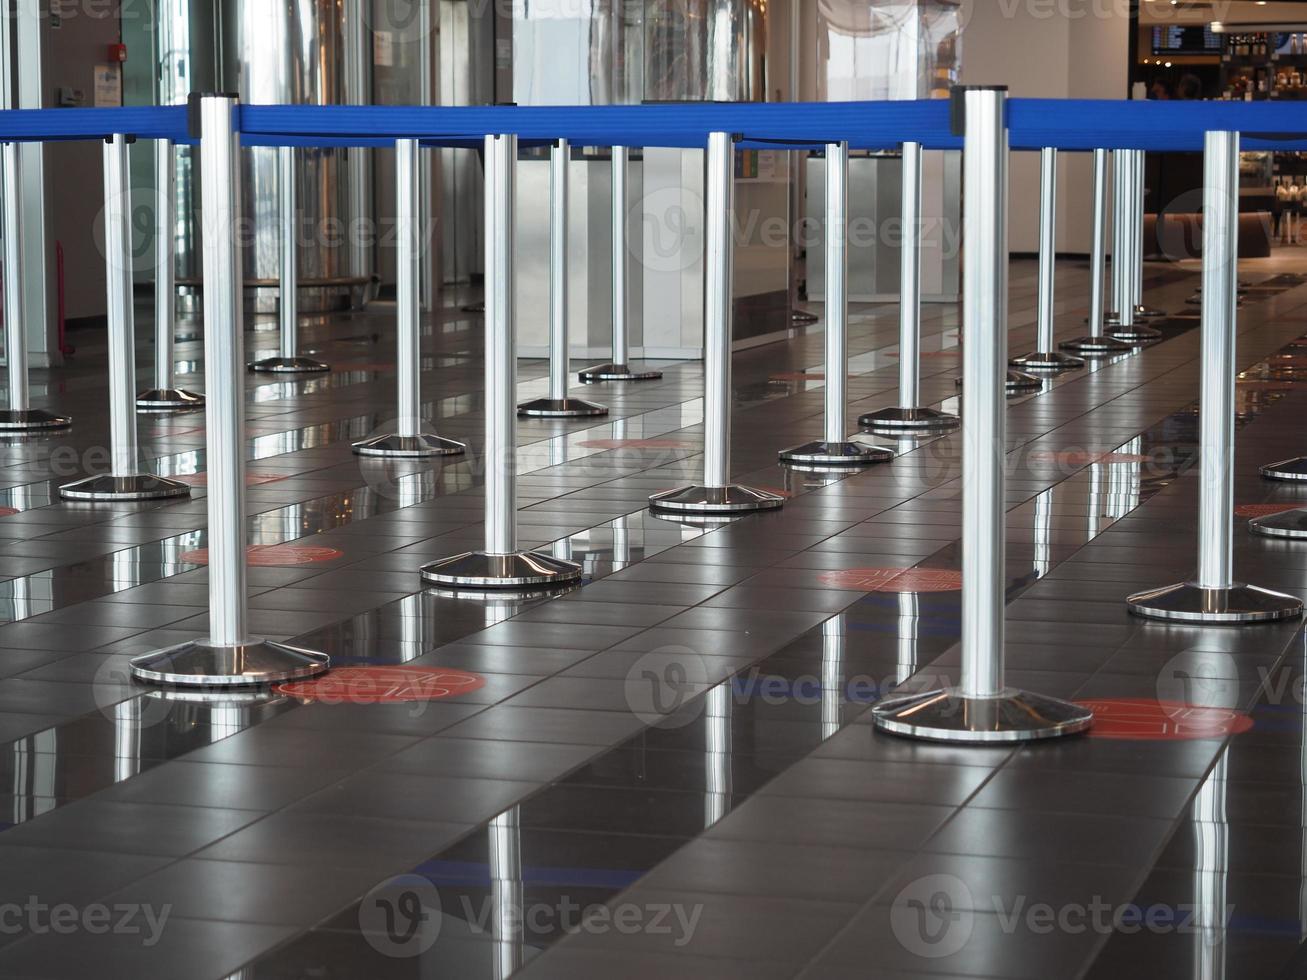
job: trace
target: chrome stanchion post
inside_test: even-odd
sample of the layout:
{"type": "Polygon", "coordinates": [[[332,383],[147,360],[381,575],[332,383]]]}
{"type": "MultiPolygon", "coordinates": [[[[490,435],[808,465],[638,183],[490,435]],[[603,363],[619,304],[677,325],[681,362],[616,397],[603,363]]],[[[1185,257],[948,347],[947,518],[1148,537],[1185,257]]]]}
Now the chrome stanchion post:
{"type": "Polygon", "coordinates": [[[133,676],[143,681],[182,686],[228,687],[265,684],[315,675],[330,666],[324,654],[249,636],[247,620],[244,424],[244,371],[243,302],[240,258],[236,238],[239,193],[239,138],[232,123],[237,100],[229,96],[196,96],[198,107],[202,201],[206,391],[206,431],[210,638],[192,641],[136,657],[130,662],[133,676]]]}
{"type": "MultiPolygon", "coordinates": [[[[0,411],[0,434],[65,428],[72,424],[70,418],[30,407],[25,305],[23,291],[21,146],[15,142],[3,144],[3,234],[4,256],[3,282],[4,334],[8,395],[7,407],[0,411]]],[[[6,44],[7,26],[0,34],[0,44],[6,44]]],[[[9,17],[0,15],[7,25],[9,17]]],[[[0,59],[1,65],[8,59],[0,59]]]]}
{"type": "Polygon", "coordinates": [[[177,387],[175,382],[174,339],[176,312],[175,255],[175,207],[173,199],[175,180],[175,147],[170,139],[157,139],[154,144],[155,154],[155,360],[154,387],[140,392],[135,400],[138,411],[161,412],[203,407],[205,396],[177,387]]]}
{"type": "Polygon", "coordinates": [[[1139,251],[1136,261],[1132,263],[1132,295],[1136,321],[1166,317],[1165,311],[1146,305],[1143,301],[1143,264],[1146,251],[1143,244],[1143,235],[1146,217],[1145,201],[1146,195],[1146,153],[1142,149],[1129,151],[1135,155],[1135,174],[1136,188],[1135,195],[1140,241],[1139,251]]]}
{"type": "Polygon", "coordinates": [[[1105,355],[1131,352],[1134,348],[1124,341],[1105,335],[1104,293],[1106,274],[1107,231],[1106,224],[1108,169],[1108,149],[1096,148],[1093,152],[1093,174],[1092,229],[1090,263],[1088,334],[1060,343],[1060,348],[1084,355],[1105,355]]]}
{"type": "Polygon", "coordinates": [[[579,373],[579,380],[585,384],[609,381],[635,381],[661,379],[662,372],[654,370],[636,371],[629,364],[628,316],[629,312],[627,230],[629,147],[613,146],[611,153],[612,314],[612,357],[609,363],[585,369],[579,373]]]}
{"type": "Polygon", "coordinates": [[[1117,150],[1116,157],[1118,163],[1114,185],[1116,200],[1116,246],[1120,252],[1113,255],[1113,271],[1115,319],[1109,318],[1108,335],[1130,342],[1137,343],[1161,339],[1161,332],[1137,321],[1136,280],[1141,270],[1142,252],[1142,184],[1140,179],[1141,155],[1131,150],[1117,150]]]}
{"type": "Polygon", "coordinates": [[[1005,417],[1003,380],[1006,363],[1008,154],[1004,88],[955,88],[954,100],[961,100],[965,118],[963,217],[968,246],[964,253],[963,300],[964,356],[967,382],[963,390],[963,561],[961,681],[958,686],[884,699],[872,711],[876,727],[900,735],[933,740],[987,743],[1024,741],[1082,732],[1092,721],[1092,713],[1078,705],[1005,686],[1005,551],[1005,417]]]}
{"type": "Polygon", "coordinates": [[[848,248],[847,244],[849,159],[847,141],[826,145],[826,211],[825,392],[825,430],[823,439],[781,451],[778,456],[782,462],[800,467],[818,467],[859,465],[891,461],[895,451],[847,437],[846,428],[848,377],[847,335],[848,323],[848,248]]]}
{"type": "Polygon", "coordinates": [[[1014,367],[1059,371],[1084,367],[1083,359],[1062,353],[1055,348],[1054,331],[1056,245],[1057,149],[1045,146],[1040,152],[1041,165],[1039,235],[1037,318],[1037,338],[1035,351],[1010,360],[1014,367]]]}
{"type": "Polygon", "coordinates": [[[300,356],[298,349],[298,236],[299,232],[297,190],[296,159],[294,147],[284,146],[278,148],[278,186],[281,239],[279,290],[280,355],[252,362],[249,369],[259,372],[294,374],[324,372],[330,370],[329,365],[316,359],[300,356]]]}
{"type": "Polygon", "coordinates": [[[353,444],[354,454],[367,457],[417,458],[463,454],[466,448],[463,444],[422,430],[420,387],[420,304],[422,263],[421,180],[420,149],[417,139],[398,139],[395,144],[396,221],[397,254],[396,259],[397,431],[376,436],[353,444]]]}
{"type": "Polygon", "coordinates": [[[782,507],[784,498],[772,492],[731,483],[730,460],[731,417],[731,375],[733,300],[732,287],[733,255],[732,231],[734,212],[734,139],[730,133],[714,132],[708,135],[707,159],[705,270],[705,310],[704,485],[681,487],[650,496],[651,509],[691,517],[727,517],[735,514],[782,507]]]}
{"type": "Polygon", "coordinates": [[[602,405],[568,396],[568,385],[570,348],[568,322],[568,226],[570,145],[566,139],[556,140],[550,151],[550,182],[549,331],[550,351],[548,396],[523,403],[517,409],[519,416],[550,418],[590,417],[608,415],[608,409],[602,405]]]}
{"type": "MultiPolygon", "coordinates": [[[[4,348],[7,365],[8,399],[6,408],[0,411],[0,434],[64,428],[71,424],[71,418],[30,408],[30,398],[23,273],[23,225],[21,147],[19,143],[6,143],[2,152],[4,202],[1,214],[4,255],[3,283],[4,333],[4,348]]],[[[12,19],[6,5],[0,24],[0,109],[13,109],[12,19]]]]}
{"type": "Polygon", "coordinates": [[[905,142],[902,146],[901,204],[902,228],[900,255],[900,273],[899,406],[865,414],[858,419],[860,427],[897,434],[938,431],[954,428],[959,424],[958,416],[920,405],[920,321],[921,287],[920,266],[922,179],[922,145],[916,142],[905,142]]]}
{"type": "Polygon", "coordinates": [[[581,578],[582,565],[541,553],[518,550],[516,508],[516,367],[514,281],[514,225],[517,143],[515,134],[485,136],[485,274],[486,278],[485,431],[485,549],[435,561],[421,568],[421,578],[425,584],[463,589],[535,589],[567,586],[581,578]]]}
{"type": "Polygon", "coordinates": [[[1237,249],[1239,133],[1235,132],[1207,132],[1204,139],[1203,234],[1201,327],[1202,365],[1200,397],[1200,474],[1198,572],[1195,580],[1133,595],[1127,599],[1130,612],[1146,617],[1204,623],[1240,624],[1297,617],[1304,606],[1298,598],[1234,581],[1232,563],[1237,249]]]}
{"type": "Polygon", "coordinates": [[[190,486],[146,473],[141,468],[135,408],[135,349],[129,183],[128,178],[128,145],[135,139],[119,133],[105,139],[103,154],[105,194],[104,221],[107,292],[111,473],[91,477],[60,487],[61,497],[73,500],[115,501],[170,498],[190,495],[190,486]]]}

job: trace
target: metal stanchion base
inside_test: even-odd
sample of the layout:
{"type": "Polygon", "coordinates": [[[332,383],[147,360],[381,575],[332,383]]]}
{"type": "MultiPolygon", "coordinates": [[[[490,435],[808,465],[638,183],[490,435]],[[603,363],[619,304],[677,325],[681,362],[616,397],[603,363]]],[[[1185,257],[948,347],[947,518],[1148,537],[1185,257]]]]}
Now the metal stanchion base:
{"type": "Polygon", "coordinates": [[[1008,392],[1018,392],[1036,390],[1043,387],[1043,379],[1021,371],[1008,370],[1004,386],[1008,392]]]}
{"type": "Polygon", "coordinates": [[[816,441],[779,452],[779,460],[786,464],[826,466],[857,466],[891,461],[896,457],[893,450],[868,443],[851,440],[837,443],[816,441]]]}
{"type": "Polygon", "coordinates": [[[477,314],[483,314],[485,311],[485,306],[484,302],[477,302],[475,303],[471,303],[461,307],[461,312],[477,314]]]}
{"type": "Polygon", "coordinates": [[[0,433],[39,430],[59,429],[71,426],[72,422],[71,418],[53,414],[43,410],[8,410],[0,411],[0,433]]]}
{"type": "Polygon", "coordinates": [[[1084,368],[1085,364],[1084,359],[1055,351],[1047,352],[1033,352],[1010,359],[1009,364],[1014,367],[1027,369],[1061,371],[1084,368]]]}
{"type": "Polygon", "coordinates": [[[1082,355],[1103,355],[1131,353],[1136,347],[1118,338],[1101,335],[1087,335],[1060,343],[1058,347],[1082,355]]]}
{"type": "Polygon", "coordinates": [[[661,492],[650,496],[649,503],[652,509],[692,515],[735,514],[778,508],[784,505],[784,498],[770,491],[738,485],[730,485],[722,487],[688,486],[661,492]]]}
{"type": "Polygon", "coordinates": [[[137,396],[136,406],[138,410],[150,412],[163,412],[202,408],[205,404],[205,395],[178,388],[152,389],[143,391],[137,396]]]}
{"type": "Polygon", "coordinates": [[[518,405],[517,412],[520,416],[544,418],[594,417],[609,415],[609,409],[605,406],[575,398],[540,398],[518,405]]]}
{"type": "Polygon", "coordinates": [[[636,381],[661,379],[663,375],[661,371],[635,371],[627,364],[615,364],[611,363],[588,368],[578,373],[578,378],[583,383],[590,383],[614,381],[636,381]]]}
{"type": "Polygon", "coordinates": [[[859,427],[891,433],[908,433],[938,431],[956,428],[961,424],[958,416],[928,408],[906,408],[896,407],[862,415],[858,420],[859,427]]]}
{"type": "Polygon", "coordinates": [[[872,720],[875,727],[892,734],[933,741],[977,743],[1012,743],[1059,737],[1083,732],[1092,725],[1093,713],[1081,705],[1026,691],[1009,689],[994,697],[983,698],[966,696],[958,688],[945,688],[928,692],[887,698],[873,707],[872,720]]]}
{"type": "Polygon", "coordinates": [[[1164,310],[1141,304],[1134,307],[1134,314],[1136,318],[1153,319],[1163,318],[1168,315],[1164,310]]]}
{"type": "Polygon", "coordinates": [[[218,646],[202,641],[191,641],[133,658],[130,662],[132,676],[139,680],[166,685],[216,687],[264,685],[313,676],[326,671],[331,663],[326,655],[286,644],[253,638],[240,645],[218,646]]]}
{"type": "Polygon", "coordinates": [[[583,570],[581,564],[534,552],[519,552],[511,554],[489,554],[485,552],[470,552],[429,563],[421,568],[421,579],[424,584],[436,586],[477,589],[520,589],[525,587],[568,586],[581,578],[583,570]]]}
{"type": "Polygon", "coordinates": [[[331,367],[326,363],[305,357],[273,357],[250,363],[249,368],[254,371],[264,373],[319,373],[329,371],[331,367]]]}
{"type": "Polygon", "coordinates": [[[466,451],[466,446],[458,442],[434,435],[424,434],[409,436],[394,434],[386,434],[353,444],[352,449],[356,455],[371,457],[389,457],[412,458],[459,455],[466,451]]]}
{"type": "Polygon", "coordinates": [[[805,325],[817,322],[819,318],[817,315],[802,309],[792,309],[790,315],[791,323],[805,325]]]}
{"type": "Polygon", "coordinates": [[[1307,457],[1298,457],[1265,465],[1260,468],[1260,472],[1263,477],[1270,479],[1286,481],[1302,481],[1307,480],[1307,457]]]}
{"type": "Polygon", "coordinates": [[[1162,333],[1154,328],[1139,324],[1134,324],[1130,326],[1109,326],[1106,332],[1112,337],[1131,342],[1147,342],[1157,340],[1162,337],[1162,333]]]}
{"type": "Polygon", "coordinates": [[[1300,508],[1292,510],[1256,518],[1249,521],[1249,529],[1254,533],[1271,537],[1295,539],[1307,539],[1307,509],[1300,508]]]}
{"type": "Polygon", "coordinates": [[[1206,588],[1194,583],[1180,583],[1129,596],[1126,601],[1130,612],[1143,617],[1174,621],[1221,624],[1241,624],[1272,621],[1296,617],[1302,614],[1303,604],[1298,598],[1255,586],[1237,584],[1224,588],[1206,588]]]}
{"type": "Polygon", "coordinates": [[[59,492],[62,498],[72,500],[106,501],[115,500],[144,500],[174,498],[189,496],[192,489],[186,484],[148,474],[134,474],[125,476],[101,475],[91,477],[60,487],[59,492]]]}

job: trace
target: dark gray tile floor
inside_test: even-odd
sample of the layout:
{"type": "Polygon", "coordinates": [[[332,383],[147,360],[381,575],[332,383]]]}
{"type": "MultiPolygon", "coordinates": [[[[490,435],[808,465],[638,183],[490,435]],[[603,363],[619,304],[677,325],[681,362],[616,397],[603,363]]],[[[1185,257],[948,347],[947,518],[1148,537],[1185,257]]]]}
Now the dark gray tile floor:
{"type": "MultiPolygon", "coordinates": [[[[609,420],[518,423],[522,542],[584,562],[585,584],[562,597],[491,601],[419,591],[420,565],[479,543],[482,500],[476,457],[431,465],[360,463],[348,445],[385,425],[393,395],[388,315],[380,310],[305,323],[305,347],[335,364],[329,376],[248,384],[253,628],[329,652],[338,668],[420,669],[445,697],[375,704],[372,687],[276,692],[250,702],[201,703],[156,697],[126,678],[127,657],[206,631],[204,431],[198,416],[141,420],[150,465],[194,484],[193,500],[157,505],[61,504],[56,486],[81,474],[105,440],[103,348],[87,334],[71,367],[36,381],[39,397],[78,418],[69,434],[0,449],[0,623],[0,901],[72,908],[73,929],[52,931],[40,917],[0,917],[0,976],[250,978],[583,977],[1289,977],[1303,972],[1307,863],[1302,686],[1307,647],[1297,624],[1229,630],[1157,626],[1128,617],[1124,594],[1188,576],[1194,562],[1198,340],[1192,316],[1167,322],[1163,343],[1059,379],[1008,405],[1008,658],[1011,683],[1099,704],[1105,717],[1130,719],[1191,677],[1220,679],[1215,717],[1195,715],[1181,739],[1091,737],[1013,750],[926,745],[874,734],[866,710],[885,691],[958,676],[960,436],[902,444],[895,462],[846,477],[784,471],[775,451],[819,432],[822,401],[821,370],[821,328],[735,355],[734,469],[739,478],[786,492],[785,509],[711,529],[656,520],[643,507],[647,494],[699,474],[702,368],[665,363],[662,381],[588,390],[613,408],[609,420]],[[97,931],[85,914],[107,906],[124,927],[97,931]]],[[[1296,504],[1302,491],[1261,481],[1256,465],[1303,451],[1297,420],[1307,397],[1281,352],[1307,329],[1307,286],[1279,280],[1241,308],[1237,504],[1296,504]]],[[[481,445],[480,323],[451,306],[423,330],[425,412],[444,434],[481,445]]],[[[851,327],[851,412],[895,404],[896,308],[857,307],[851,327]]],[[[1307,550],[1246,535],[1240,518],[1234,537],[1238,570],[1251,581],[1307,596],[1307,550]]],[[[923,390],[927,402],[951,404],[958,361],[956,310],[927,306],[923,390]]],[[[1033,341],[1033,263],[1013,263],[1013,350],[1033,341]]],[[[1182,310],[1196,277],[1165,266],[1148,270],[1149,302],[1182,310]]],[[[1059,333],[1080,332],[1085,272],[1075,262],[1062,264],[1059,333]]],[[[178,357],[198,372],[200,336],[184,325],[178,357]]],[[[543,364],[523,363],[521,395],[543,394],[543,364]]],[[[257,324],[248,347],[271,346],[270,324],[257,324]]]]}

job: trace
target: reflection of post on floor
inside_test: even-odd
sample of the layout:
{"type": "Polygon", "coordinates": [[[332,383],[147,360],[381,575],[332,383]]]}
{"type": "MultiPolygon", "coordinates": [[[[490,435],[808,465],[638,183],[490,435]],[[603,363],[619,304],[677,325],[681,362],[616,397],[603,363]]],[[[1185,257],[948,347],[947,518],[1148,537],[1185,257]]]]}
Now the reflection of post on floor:
{"type": "Polygon", "coordinates": [[[239,140],[233,126],[236,99],[225,96],[197,96],[204,223],[203,246],[206,392],[207,535],[209,575],[209,638],[185,643],[133,658],[130,667],[135,678],[161,684],[225,689],[238,686],[256,686],[315,675],[327,669],[330,661],[324,654],[252,636],[249,631],[246,564],[244,343],[242,288],[236,232],[239,140]]]}
{"type": "Polygon", "coordinates": [[[1129,611],[1143,617],[1199,623],[1243,624],[1301,616],[1304,603],[1295,597],[1235,581],[1233,566],[1233,469],[1234,461],[1236,304],[1239,134],[1235,132],[1206,132],[1204,144],[1202,288],[1201,326],[1200,453],[1198,564],[1197,579],[1131,595],[1127,600],[1129,611]]]}
{"type": "Polygon", "coordinates": [[[520,808],[515,806],[492,818],[488,826],[489,842],[490,897],[492,904],[491,934],[494,947],[494,980],[504,980],[521,969],[525,962],[524,919],[524,875],[520,822],[520,808]]]}
{"type": "Polygon", "coordinates": [[[174,201],[176,177],[175,146],[171,140],[161,139],[155,141],[155,355],[154,387],[140,393],[135,402],[139,411],[162,412],[198,408],[204,405],[204,395],[176,387],[175,376],[174,332],[176,327],[175,236],[176,207],[174,201]]]}
{"type": "Polygon", "coordinates": [[[963,296],[964,363],[962,465],[963,505],[961,678],[956,686],[884,699],[873,709],[873,723],[884,732],[930,740],[984,743],[1016,742],[1082,732],[1092,721],[1092,713],[1079,705],[1008,687],[1005,681],[1005,569],[1006,506],[1004,469],[1006,438],[1004,383],[1006,364],[1006,331],[993,326],[1007,324],[1007,269],[1008,151],[1005,89],[968,86],[953,90],[964,125],[964,231],[970,244],[964,253],[963,296]]]}

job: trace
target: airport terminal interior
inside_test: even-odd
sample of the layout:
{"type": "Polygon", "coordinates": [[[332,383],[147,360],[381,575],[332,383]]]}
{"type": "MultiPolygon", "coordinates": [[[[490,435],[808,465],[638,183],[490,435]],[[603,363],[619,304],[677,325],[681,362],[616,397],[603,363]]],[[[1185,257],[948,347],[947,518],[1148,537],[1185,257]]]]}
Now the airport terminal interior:
{"type": "Polygon", "coordinates": [[[1307,156],[1290,104],[1307,90],[1307,2],[968,3],[957,0],[657,0],[489,4],[466,0],[17,0],[0,10],[0,106],[0,136],[4,364],[0,374],[0,978],[19,980],[590,980],[961,980],[1287,980],[1307,976],[1307,156]],[[1094,114],[1071,107],[1031,146],[1017,99],[1122,100],[1101,146],[1076,136],[1094,114]],[[671,145],[688,101],[731,121],[739,103],[814,103],[751,133],[707,129],[671,145]],[[850,122],[907,99],[941,125],[878,141],[850,122]],[[648,145],[593,136],[592,107],[627,104],[648,145]],[[259,105],[356,108],[326,116],[256,114],[259,105]]]}

